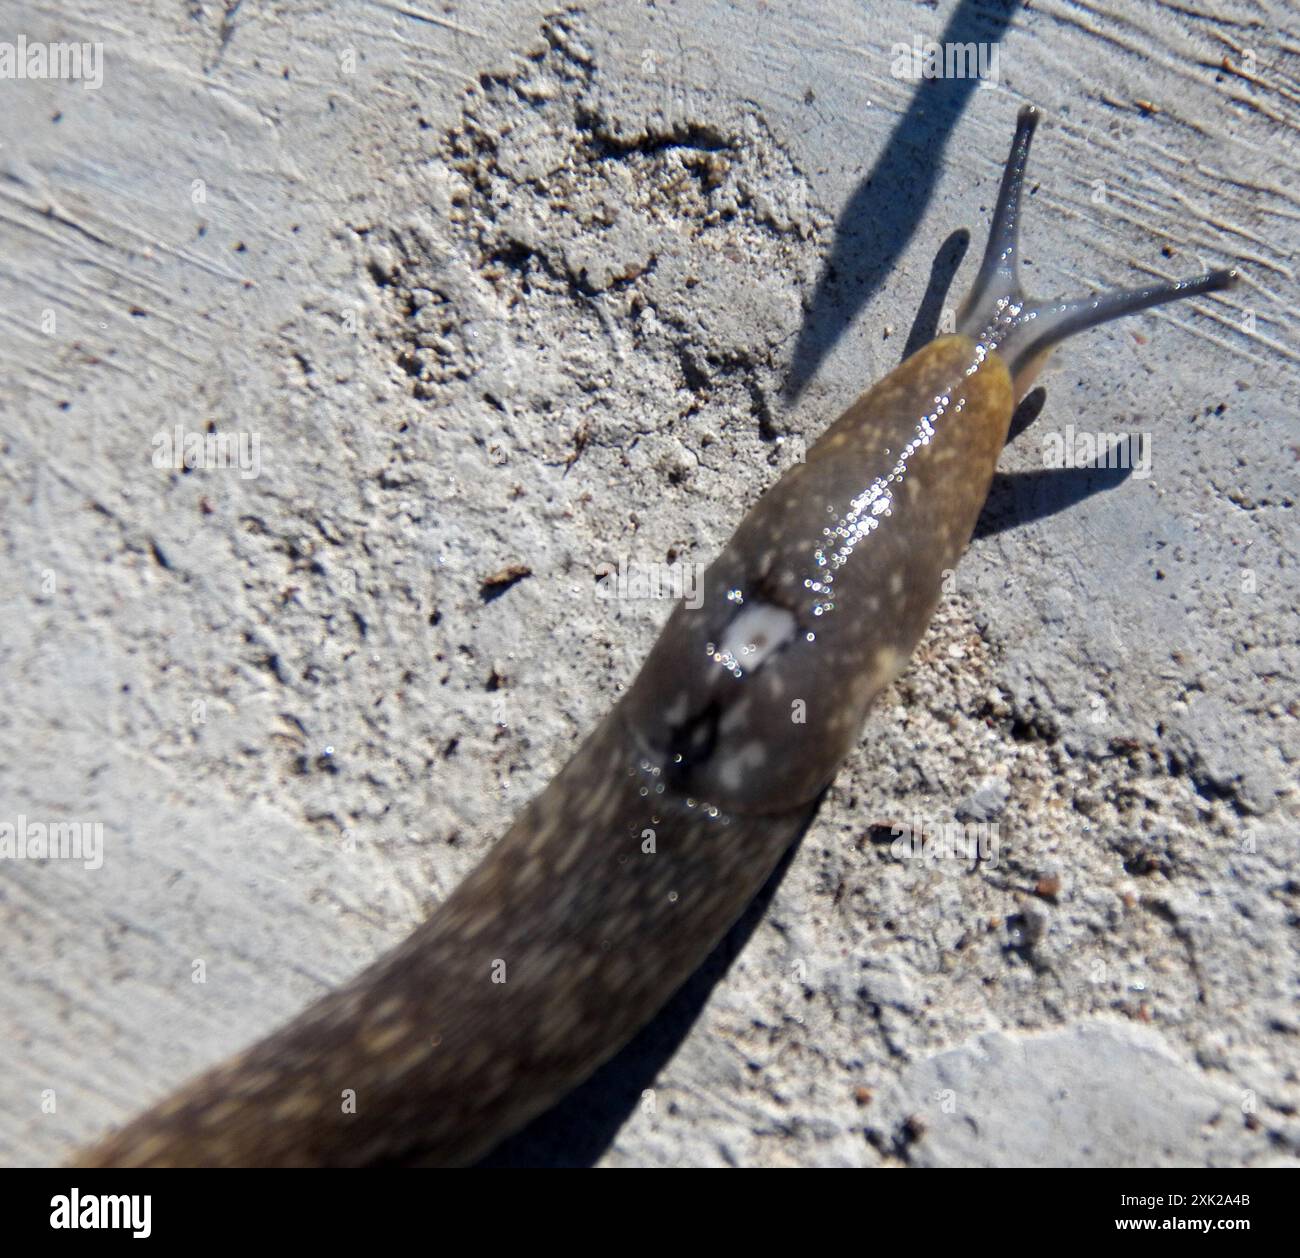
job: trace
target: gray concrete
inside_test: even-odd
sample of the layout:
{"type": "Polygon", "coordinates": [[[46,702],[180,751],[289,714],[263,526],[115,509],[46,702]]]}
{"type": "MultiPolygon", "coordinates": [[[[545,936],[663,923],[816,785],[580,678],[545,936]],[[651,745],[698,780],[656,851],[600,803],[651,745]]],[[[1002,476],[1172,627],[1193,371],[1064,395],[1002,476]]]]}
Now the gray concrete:
{"type": "Polygon", "coordinates": [[[1120,323],[1068,346],[1046,373],[1044,413],[1009,449],[985,526],[911,669],[883,700],[754,934],[599,1155],[606,1164],[1253,1164],[1293,1160],[1300,1140],[1296,816],[1297,388],[1294,13],[1280,0],[1197,19],[1178,6],[1036,3],[1004,24],[961,8],[954,36],[999,41],[999,85],[983,91],[891,77],[891,44],[939,35],[953,8],[830,0],[795,16],[766,1],[582,5],[555,19],[534,3],[2,3],[0,39],[102,41],[104,83],[0,80],[0,312],[8,347],[0,394],[5,613],[0,620],[0,818],[103,823],[102,868],[62,860],[0,862],[7,1070],[0,1074],[0,1160],[47,1164],[269,1029],[402,936],[457,883],[629,680],[669,606],[594,598],[596,576],[616,562],[708,561],[750,502],[847,401],[899,360],[946,239],[965,226],[980,249],[1017,105],[1041,105],[1026,244],[1034,290],[1051,294],[1234,263],[1246,273],[1239,291],[1120,323]],[[1043,475],[1044,438],[1071,425],[1088,432],[1151,432],[1150,477],[1043,475]],[[906,859],[881,827],[913,817],[995,826],[996,864],[906,859]],[[256,434],[261,474],[154,467],[159,432],[256,434]],[[529,573],[489,600],[483,582],[512,567],[529,573]]]}

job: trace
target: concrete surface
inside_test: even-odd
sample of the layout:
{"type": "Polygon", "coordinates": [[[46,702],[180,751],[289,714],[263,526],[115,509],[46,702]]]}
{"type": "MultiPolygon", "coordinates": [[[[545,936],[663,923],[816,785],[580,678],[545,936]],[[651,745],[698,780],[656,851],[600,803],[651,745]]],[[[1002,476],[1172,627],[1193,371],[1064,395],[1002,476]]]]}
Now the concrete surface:
{"type": "Polygon", "coordinates": [[[0,80],[0,315],[9,348],[0,393],[5,613],[0,623],[0,821],[102,824],[102,862],[11,858],[0,865],[6,964],[0,990],[10,1069],[0,1074],[0,1160],[48,1164],[292,1014],[408,931],[473,865],[631,677],[669,604],[595,597],[608,564],[709,560],[748,504],[840,409],[924,336],[970,281],[972,256],[944,296],[966,227],[979,251],[1018,104],[1041,105],[1025,243],[1035,291],[1053,294],[1236,263],[1246,276],[1237,292],[1117,324],[1069,345],[1046,374],[1043,413],[1008,449],[984,525],[911,669],[885,698],[781,882],[672,1010],[584,1096],[515,1145],[514,1159],[632,1165],[1272,1164],[1295,1161],[1300,1134],[1297,800],[1297,194],[1295,12],[1279,0],[1199,17],[1175,4],[727,4],[339,3],[3,3],[0,40],[102,42],[103,82],[0,80]],[[996,43],[998,83],[893,77],[891,46],[915,38],[996,43]],[[1046,436],[1150,433],[1151,475],[1044,469],[1046,436]],[[257,438],[255,469],[154,465],[175,427],[257,438]],[[890,825],[984,824],[992,860],[911,859],[890,825]]]}

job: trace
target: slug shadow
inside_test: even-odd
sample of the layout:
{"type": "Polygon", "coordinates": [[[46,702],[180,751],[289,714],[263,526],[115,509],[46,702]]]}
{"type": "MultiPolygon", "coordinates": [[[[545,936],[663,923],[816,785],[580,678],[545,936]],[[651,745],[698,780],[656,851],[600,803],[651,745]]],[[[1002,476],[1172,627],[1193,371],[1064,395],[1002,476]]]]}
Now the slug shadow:
{"type": "Polygon", "coordinates": [[[995,475],[983,510],[974,531],[974,539],[986,538],[1069,509],[1093,495],[1115,489],[1132,475],[1132,442],[1127,440],[1117,443],[1088,466],[1077,468],[1048,469],[995,475]]]}
{"type": "Polygon", "coordinates": [[[946,298],[969,245],[970,231],[963,228],[953,232],[941,245],[932,264],[931,275],[900,358],[901,363],[936,337],[946,298]]]}
{"type": "Polygon", "coordinates": [[[658,1015],[585,1083],[477,1163],[480,1168],[571,1168],[592,1166],[612,1142],[616,1134],[696,1022],[713,988],[725,975],[765,913],[807,831],[820,809],[820,801],[748,909],[658,1015]]]}
{"type": "Polygon", "coordinates": [[[1045,405],[1047,391],[1041,386],[1037,386],[1024,397],[1012,415],[1006,445],[1013,443],[1038,417],[1045,405]]]}
{"type": "MultiPolygon", "coordinates": [[[[850,197],[836,225],[834,241],[799,331],[783,395],[788,403],[797,398],[841,336],[882,285],[913,236],[932,195],[948,139],[978,80],[970,77],[923,80],[893,130],[878,161],[850,197]]],[[[1021,5],[1019,0],[960,0],[937,42],[943,44],[998,43],[1021,5]]]]}

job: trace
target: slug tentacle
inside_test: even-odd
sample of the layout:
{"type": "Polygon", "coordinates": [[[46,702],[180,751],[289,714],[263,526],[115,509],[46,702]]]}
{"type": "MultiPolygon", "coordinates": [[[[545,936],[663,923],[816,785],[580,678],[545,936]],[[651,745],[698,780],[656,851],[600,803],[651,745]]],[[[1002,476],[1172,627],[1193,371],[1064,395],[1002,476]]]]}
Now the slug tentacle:
{"type": "Polygon", "coordinates": [[[1021,280],[1019,238],[1024,181],[1030,144],[1040,116],[1037,109],[1028,105],[1019,113],[1015,135],[1002,180],[988,243],[975,283],[959,314],[957,331],[975,341],[983,353],[998,351],[1010,369],[1016,400],[1024,396],[1051,350],[1067,337],[1120,317],[1161,304],[1232,287],[1239,279],[1236,270],[1215,270],[1191,279],[1108,291],[1096,295],[1067,300],[1035,301],[1026,297],[1021,280]]]}
{"type": "Polygon", "coordinates": [[[1034,106],[1026,106],[1019,112],[1015,135],[1003,174],[986,248],[979,271],[959,317],[959,330],[975,338],[974,331],[983,326],[993,308],[1000,302],[1023,300],[1019,263],[1019,237],[1024,179],[1031,141],[1039,120],[1039,112],[1034,106]]]}

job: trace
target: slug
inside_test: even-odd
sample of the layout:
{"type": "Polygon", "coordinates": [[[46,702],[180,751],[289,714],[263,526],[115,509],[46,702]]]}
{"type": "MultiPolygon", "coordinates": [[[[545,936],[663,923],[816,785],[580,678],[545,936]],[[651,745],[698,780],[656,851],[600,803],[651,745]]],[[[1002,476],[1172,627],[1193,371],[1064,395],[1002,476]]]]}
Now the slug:
{"type": "Polygon", "coordinates": [[[983,260],[955,331],[922,348],[856,400],[750,511],[704,577],[702,607],[677,606],[634,683],[556,777],[442,905],[400,946],[277,1033],[217,1067],[82,1155],[80,1166],[471,1164],[591,1075],[664,1005],[733,924],[803,828],[857,740],[869,705],[906,665],[938,603],[942,580],[971,539],[1017,404],[1056,344],[1074,333],[1157,304],[1228,288],[1237,278],[1232,270],[1069,301],[1031,302],[1021,290],[1018,237],[1026,160],[1039,114],[1032,106],[1021,111],[983,260]]]}

